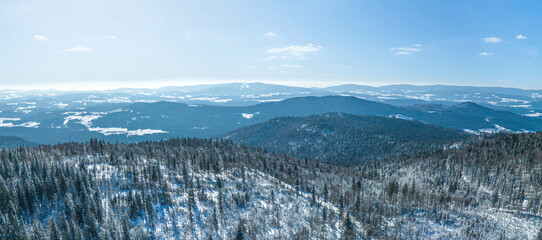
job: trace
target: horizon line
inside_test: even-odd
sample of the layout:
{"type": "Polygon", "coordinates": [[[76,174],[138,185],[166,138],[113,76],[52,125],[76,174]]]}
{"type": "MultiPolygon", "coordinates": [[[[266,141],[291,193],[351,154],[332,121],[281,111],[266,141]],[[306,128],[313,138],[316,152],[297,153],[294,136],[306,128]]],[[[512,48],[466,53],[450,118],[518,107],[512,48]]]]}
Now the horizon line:
{"type": "Polygon", "coordinates": [[[124,89],[147,90],[153,90],[171,87],[185,87],[208,86],[224,84],[243,83],[251,84],[256,83],[284,86],[290,87],[313,88],[322,89],[330,87],[335,87],[345,85],[352,85],[372,87],[378,88],[392,86],[415,86],[419,87],[430,86],[474,87],[485,88],[503,88],[525,90],[542,90],[542,89],[534,89],[506,86],[492,86],[470,85],[464,85],[444,83],[438,83],[434,84],[426,83],[385,82],[351,81],[330,81],[284,80],[240,80],[220,80],[160,80],[140,81],[104,82],[56,83],[42,84],[28,84],[22,85],[0,86],[0,91],[4,92],[9,91],[37,92],[46,91],[71,92],[83,92],[106,91],[112,91],[124,89]]]}

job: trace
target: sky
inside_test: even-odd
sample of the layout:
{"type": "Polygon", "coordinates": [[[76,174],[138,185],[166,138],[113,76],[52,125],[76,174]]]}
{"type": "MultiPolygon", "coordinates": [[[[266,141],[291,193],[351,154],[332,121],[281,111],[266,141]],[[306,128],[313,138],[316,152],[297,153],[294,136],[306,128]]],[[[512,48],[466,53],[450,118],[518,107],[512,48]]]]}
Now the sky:
{"type": "Polygon", "coordinates": [[[41,89],[46,88],[86,90],[125,87],[159,87],[167,85],[188,85],[227,82],[262,82],[300,86],[326,86],[350,83],[378,86],[393,84],[407,84],[424,85],[437,84],[516,87],[526,89],[542,89],[542,62],[538,52],[542,44],[542,1],[405,0],[307,1],[276,0],[248,1],[231,0],[227,1],[97,0],[90,1],[74,0],[0,0],[0,88],[41,89]]]}

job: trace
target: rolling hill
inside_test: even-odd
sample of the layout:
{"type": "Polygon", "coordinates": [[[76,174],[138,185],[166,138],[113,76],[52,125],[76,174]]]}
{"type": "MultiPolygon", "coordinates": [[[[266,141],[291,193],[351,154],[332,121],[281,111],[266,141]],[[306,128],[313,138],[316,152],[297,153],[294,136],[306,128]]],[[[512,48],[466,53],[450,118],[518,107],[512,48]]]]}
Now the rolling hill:
{"type": "Polygon", "coordinates": [[[25,146],[32,147],[38,145],[37,143],[34,143],[18,137],[8,136],[0,136],[0,148],[4,148],[3,147],[10,149],[9,148],[19,147],[20,146],[25,146]]]}
{"type": "Polygon", "coordinates": [[[438,104],[403,106],[397,106],[364,100],[356,97],[335,96],[305,97],[287,99],[282,101],[263,103],[251,106],[235,107],[207,105],[199,105],[171,102],[121,104],[95,107],[82,110],[60,110],[31,113],[24,116],[11,116],[9,112],[3,112],[7,117],[1,119],[0,135],[15,136],[39,143],[54,143],[70,141],[84,141],[91,137],[101,137],[111,141],[122,141],[129,142],[145,140],[157,140],[181,136],[206,137],[216,137],[238,128],[264,122],[277,117],[292,116],[306,116],[331,112],[339,112],[356,115],[393,116],[400,118],[410,119],[434,125],[477,133],[486,132],[509,132],[538,131],[542,130],[542,119],[522,116],[509,112],[490,109],[474,103],[463,103],[451,106],[438,104]]]}
{"type": "Polygon", "coordinates": [[[407,154],[447,147],[458,141],[465,139],[468,135],[462,131],[430,125],[419,122],[400,119],[393,117],[361,116],[339,113],[327,113],[303,117],[285,117],[277,118],[261,123],[238,129],[224,135],[224,139],[230,139],[241,144],[263,148],[268,151],[289,154],[293,156],[330,163],[350,164],[407,154]]]}

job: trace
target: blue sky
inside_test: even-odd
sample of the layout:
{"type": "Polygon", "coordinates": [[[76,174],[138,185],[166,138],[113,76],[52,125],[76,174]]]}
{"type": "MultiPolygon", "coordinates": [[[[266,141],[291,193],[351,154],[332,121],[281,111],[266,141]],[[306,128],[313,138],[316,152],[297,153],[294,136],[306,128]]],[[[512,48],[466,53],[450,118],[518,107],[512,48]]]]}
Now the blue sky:
{"type": "Polygon", "coordinates": [[[371,85],[404,84],[440,84],[518,87],[528,89],[542,89],[542,62],[538,53],[542,43],[542,1],[449,1],[427,0],[291,1],[114,1],[105,0],[39,1],[0,0],[0,88],[78,88],[151,87],[237,81],[258,81],[291,85],[324,86],[345,83],[354,83],[371,85]]]}

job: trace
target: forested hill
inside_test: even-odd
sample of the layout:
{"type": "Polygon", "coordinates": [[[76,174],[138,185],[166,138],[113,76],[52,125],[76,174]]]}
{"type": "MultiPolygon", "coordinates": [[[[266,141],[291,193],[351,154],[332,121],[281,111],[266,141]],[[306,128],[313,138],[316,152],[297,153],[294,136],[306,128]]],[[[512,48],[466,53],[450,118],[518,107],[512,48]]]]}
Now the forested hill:
{"type": "Polygon", "coordinates": [[[260,147],[269,151],[289,154],[301,158],[307,158],[329,163],[351,164],[369,160],[375,160],[404,154],[409,155],[417,152],[448,147],[459,141],[466,139],[468,135],[460,131],[393,117],[359,116],[341,113],[328,113],[304,117],[286,117],[276,118],[263,123],[241,128],[225,135],[223,137],[245,145],[260,147]]]}
{"type": "Polygon", "coordinates": [[[348,239],[361,235],[360,223],[351,217],[344,206],[337,203],[342,199],[343,190],[338,187],[350,181],[351,171],[310,161],[300,160],[283,155],[268,154],[250,148],[240,147],[230,141],[216,141],[196,139],[175,139],[158,142],[146,142],[132,145],[110,144],[92,139],[90,144],[68,143],[52,146],[43,145],[33,148],[2,149],[0,155],[0,239],[231,239],[240,235],[247,239],[297,239],[307,235],[314,239],[336,239],[344,235],[348,239]],[[325,183],[325,198],[321,193],[325,183]]]}
{"type": "Polygon", "coordinates": [[[133,144],[109,144],[93,139],[88,143],[68,143],[52,146],[42,145],[32,148],[23,147],[0,150],[0,210],[0,238],[6,239],[317,239],[535,239],[541,232],[542,198],[540,190],[542,183],[542,134],[514,134],[483,141],[458,149],[427,151],[413,156],[366,162],[349,169],[265,152],[257,149],[240,146],[225,140],[181,139],[133,144]]]}
{"type": "Polygon", "coordinates": [[[27,146],[32,147],[38,145],[37,143],[34,143],[18,137],[10,136],[0,136],[0,149],[1,147],[12,148],[22,146],[27,146]]]}
{"type": "MultiPolygon", "coordinates": [[[[427,206],[432,206],[437,209],[427,212],[422,211],[409,214],[417,215],[415,222],[424,223],[426,218],[433,219],[448,235],[439,235],[449,239],[464,239],[466,235],[473,239],[542,239],[542,133],[530,134],[504,134],[498,137],[477,142],[465,147],[453,150],[443,150],[421,153],[411,157],[390,159],[366,164],[360,167],[361,178],[384,182],[384,190],[390,199],[401,199],[417,196],[427,206]],[[413,187],[424,190],[424,196],[408,193],[413,187]],[[523,230],[503,230],[510,226],[521,228],[523,230]]],[[[402,202],[398,207],[412,209],[411,201],[406,208],[402,202]]]]}

